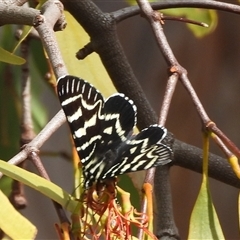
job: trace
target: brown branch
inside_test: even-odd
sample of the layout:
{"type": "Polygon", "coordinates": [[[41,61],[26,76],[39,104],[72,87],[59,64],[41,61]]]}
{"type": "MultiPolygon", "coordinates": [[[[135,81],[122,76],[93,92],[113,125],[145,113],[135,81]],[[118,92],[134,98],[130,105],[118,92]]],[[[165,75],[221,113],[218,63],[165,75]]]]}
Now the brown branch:
{"type": "MultiPolygon", "coordinates": [[[[61,53],[59,49],[53,29],[55,25],[59,20],[60,19],[65,19],[62,17],[63,9],[62,4],[58,1],[49,1],[45,4],[49,4],[47,9],[43,4],[43,15],[36,15],[33,24],[39,35],[50,60],[52,67],[56,77],[58,78],[68,73],[61,55],[61,53]]],[[[60,26],[64,27],[67,25],[63,22],[60,26]]]]}
{"type": "MultiPolygon", "coordinates": [[[[195,172],[202,173],[202,149],[198,148],[182,142],[178,140],[175,140],[173,146],[174,155],[173,166],[178,166],[189,169],[195,172]]],[[[234,173],[231,167],[226,159],[222,157],[218,156],[214,154],[210,154],[209,157],[209,177],[210,177],[217,180],[239,189],[240,189],[240,181],[234,173]]]]}
{"type": "MultiPolygon", "coordinates": [[[[28,143],[35,137],[35,132],[34,134],[31,112],[31,93],[30,86],[29,67],[29,63],[28,59],[29,53],[29,42],[27,39],[21,43],[21,53],[22,57],[26,60],[25,64],[23,64],[21,68],[22,72],[22,77],[21,96],[22,110],[20,127],[21,131],[20,142],[20,147],[28,143]]],[[[17,209],[22,209],[26,207],[27,201],[25,197],[24,190],[24,185],[20,182],[13,180],[12,189],[11,193],[9,197],[9,198],[13,205],[17,209]]],[[[25,169],[26,165],[26,164],[25,160],[18,165],[21,167],[25,169]]]]}
{"type": "Polygon", "coordinates": [[[12,5],[21,6],[28,1],[26,0],[1,0],[0,3],[6,4],[6,7],[8,5],[12,5]]]}
{"type": "Polygon", "coordinates": [[[165,23],[166,19],[168,22],[169,20],[172,21],[177,21],[185,23],[187,23],[203,27],[209,27],[209,25],[205,23],[197,21],[196,21],[189,19],[181,17],[169,16],[162,16],[162,19],[165,23]]]}
{"type": "Polygon", "coordinates": [[[178,75],[176,74],[172,74],[169,78],[167,82],[167,84],[166,88],[165,93],[162,104],[159,116],[159,124],[161,125],[165,125],[166,120],[168,115],[168,113],[170,106],[173,94],[175,90],[176,85],[178,80],[178,75]]]}
{"type": "MultiPolygon", "coordinates": [[[[151,6],[153,10],[159,10],[175,8],[195,8],[210,9],[223,11],[232,13],[236,14],[240,14],[240,7],[239,5],[222,2],[216,1],[211,1],[205,0],[201,1],[197,0],[177,0],[173,1],[159,2],[154,2],[150,3],[151,6]]],[[[115,11],[111,13],[116,21],[116,22],[120,22],[130,17],[132,17],[140,14],[141,12],[140,8],[137,6],[131,6],[115,11]]]]}
{"type": "Polygon", "coordinates": [[[24,25],[28,25],[32,26],[33,25],[33,21],[37,15],[38,16],[40,13],[40,11],[32,8],[19,7],[19,6],[12,5],[8,5],[1,3],[0,4],[0,25],[13,24],[24,25]]]}
{"type": "Polygon", "coordinates": [[[174,219],[173,211],[172,198],[171,194],[166,194],[169,193],[171,188],[170,181],[169,169],[169,165],[164,165],[166,166],[161,167],[161,171],[156,171],[154,180],[155,196],[155,201],[156,207],[154,213],[154,223],[155,227],[154,231],[158,239],[169,239],[173,240],[180,239],[180,237],[174,219]],[[160,193],[155,193],[160,190],[162,192],[160,193]]]}
{"type": "Polygon", "coordinates": [[[30,142],[35,136],[32,119],[31,112],[31,95],[30,78],[29,73],[28,58],[28,54],[29,42],[26,38],[26,40],[22,42],[21,47],[22,56],[26,61],[26,63],[22,65],[22,97],[21,95],[22,103],[22,109],[21,130],[21,136],[20,145],[21,147],[26,144],[30,142]]]}

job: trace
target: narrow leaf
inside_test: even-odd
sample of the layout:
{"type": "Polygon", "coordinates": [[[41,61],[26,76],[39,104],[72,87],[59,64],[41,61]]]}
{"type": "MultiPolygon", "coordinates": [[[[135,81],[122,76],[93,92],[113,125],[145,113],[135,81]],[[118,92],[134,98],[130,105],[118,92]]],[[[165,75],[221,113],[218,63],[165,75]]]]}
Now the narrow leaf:
{"type": "Polygon", "coordinates": [[[203,156],[203,175],[202,182],[199,194],[196,201],[193,211],[191,215],[189,232],[188,239],[192,239],[197,240],[208,239],[219,240],[225,239],[222,230],[211,198],[208,181],[208,172],[209,138],[209,133],[204,133],[203,156]]]}
{"type": "Polygon", "coordinates": [[[201,187],[200,191],[191,216],[190,222],[190,226],[188,238],[189,239],[199,240],[206,239],[210,240],[211,239],[215,240],[220,239],[222,240],[225,239],[218,219],[214,206],[212,202],[209,190],[209,188],[204,182],[201,187]]]}
{"type": "Polygon", "coordinates": [[[35,238],[37,231],[36,227],[27,219],[20,214],[12,205],[9,201],[7,197],[4,195],[2,191],[0,191],[0,206],[1,204],[0,211],[0,227],[3,232],[13,239],[35,239],[35,238]]]}
{"type": "Polygon", "coordinates": [[[28,186],[33,188],[50,198],[58,203],[62,206],[64,207],[71,212],[74,212],[78,204],[78,202],[73,200],[71,196],[71,195],[66,192],[61,188],[53,183],[35,174],[18,167],[7,163],[1,160],[0,161],[0,172],[1,172],[5,175],[21,182],[28,186]]]}
{"type": "Polygon", "coordinates": [[[25,63],[25,59],[24,59],[13,54],[0,47],[0,61],[7,63],[13,64],[16,65],[21,65],[25,63]]]}

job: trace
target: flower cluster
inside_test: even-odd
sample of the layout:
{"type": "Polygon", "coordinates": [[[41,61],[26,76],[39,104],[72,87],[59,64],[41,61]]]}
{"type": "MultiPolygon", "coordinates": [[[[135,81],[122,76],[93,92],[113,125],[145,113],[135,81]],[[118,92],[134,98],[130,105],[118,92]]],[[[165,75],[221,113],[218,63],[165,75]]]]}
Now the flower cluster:
{"type": "Polygon", "coordinates": [[[146,214],[141,213],[137,212],[131,204],[130,199],[130,194],[124,191],[118,187],[116,188],[115,183],[106,186],[102,188],[95,185],[86,191],[83,196],[81,201],[80,214],[73,214],[73,226],[75,226],[73,231],[76,239],[91,239],[98,240],[102,239],[111,240],[115,240],[119,239],[123,240],[134,239],[138,239],[132,235],[132,227],[134,226],[137,228],[141,229],[152,239],[157,239],[148,229],[148,218],[146,214]],[[116,189],[120,197],[122,204],[119,203],[116,197],[116,189]],[[76,230],[76,225],[78,227],[76,230]]]}

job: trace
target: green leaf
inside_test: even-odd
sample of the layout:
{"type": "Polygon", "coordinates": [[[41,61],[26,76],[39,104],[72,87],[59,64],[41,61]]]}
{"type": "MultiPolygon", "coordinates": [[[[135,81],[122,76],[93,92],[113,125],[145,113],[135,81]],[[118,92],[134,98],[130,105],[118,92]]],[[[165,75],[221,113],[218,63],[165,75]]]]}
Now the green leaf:
{"type": "Polygon", "coordinates": [[[0,61],[3,62],[12,64],[17,65],[21,65],[25,63],[26,62],[25,59],[24,59],[13,54],[0,47],[0,61]]]}
{"type": "Polygon", "coordinates": [[[116,90],[113,85],[111,80],[108,75],[98,55],[99,54],[94,53],[88,56],[83,60],[77,60],[76,55],[79,49],[84,47],[89,41],[89,36],[74,18],[67,12],[65,12],[65,16],[67,21],[67,26],[65,30],[61,32],[55,32],[57,39],[58,43],[65,63],[70,74],[75,75],[84,79],[90,82],[107,97],[117,91],[116,90]],[[72,44],[66,44],[70,42],[72,44]]]}
{"type": "Polygon", "coordinates": [[[191,215],[189,232],[188,239],[201,240],[206,239],[210,240],[211,239],[215,240],[220,239],[225,239],[222,230],[213,204],[211,198],[208,185],[204,183],[203,183],[200,190],[198,197],[191,215]]]}
{"type": "Polygon", "coordinates": [[[0,211],[0,227],[4,232],[6,234],[13,239],[35,239],[35,238],[37,231],[36,227],[27,219],[20,214],[12,205],[9,201],[7,197],[4,195],[2,191],[0,191],[0,206],[1,204],[0,211]]]}
{"type": "Polygon", "coordinates": [[[203,136],[204,136],[203,147],[203,175],[202,182],[199,194],[196,201],[193,211],[191,215],[189,233],[188,239],[201,240],[205,239],[212,240],[210,239],[217,240],[221,240],[225,239],[222,230],[211,198],[208,181],[208,169],[209,147],[209,139],[210,133],[204,131],[203,136]]]}
{"type": "Polygon", "coordinates": [[[0,161],[0,172],[9,177],[23,183],[28,186],[40,192],[51,199],[58,203],[69,211],[73,213],[79,203],[73,199],[71,195],[66,192],[61,188],[55,184],[35,174],[25,170],[19,167],[9,164],[8,163],[1,160],[0,161]]]}

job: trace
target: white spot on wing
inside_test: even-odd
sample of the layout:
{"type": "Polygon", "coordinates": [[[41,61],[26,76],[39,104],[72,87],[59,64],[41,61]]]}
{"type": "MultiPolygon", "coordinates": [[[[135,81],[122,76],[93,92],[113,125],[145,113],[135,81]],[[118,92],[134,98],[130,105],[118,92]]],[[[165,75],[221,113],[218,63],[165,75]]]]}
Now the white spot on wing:
{"type": "Polygon", "coordinates": [[[111,126],[109,127],[104,129],[103,133],[105,133],[111,135],[113,130],[113,127],[111,126]]]}
{"type": "Polygon", "coordinates": [[[135,147],[130,148],[130,154],[134,154],[136,152],[137,148],[137,146],[135,147]]]}

